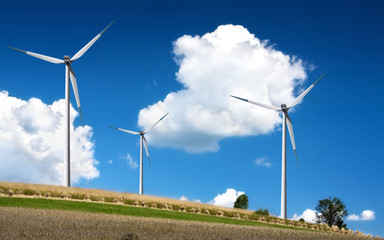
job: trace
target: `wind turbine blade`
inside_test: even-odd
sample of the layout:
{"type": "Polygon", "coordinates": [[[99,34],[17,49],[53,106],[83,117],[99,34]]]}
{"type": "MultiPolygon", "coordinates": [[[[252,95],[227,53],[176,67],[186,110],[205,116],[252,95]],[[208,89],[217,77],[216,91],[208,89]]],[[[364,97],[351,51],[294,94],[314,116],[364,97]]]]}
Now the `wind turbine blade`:
{"type": "Polygon", "coordinates": [[[266,104],[260,103],[246,99],[238,97],[231,95],[231,97],[247,102],[251,103],[252,104],[257,105],[264,108],[272,110],[279,111],[282,109],[280,108],[272,105],[268,105],[266,104]]]}
{"type": "Polygon", "coordinates": [[[108,25],[104,30],[97,35],[87,44],[80,50],[71,58],[71,61],[73,61],[79,58],[94,44],[101,36],[115,21],[114,21],[108,25]]]}
{"type": "Polygon", "coordinates": [[[26,54],[43,60],[53,63],[58,64],[63,64],[64,62],[64,60],[62,60],[55,58],[39,54],[23,50],[17,49],[18,48],[9,47],[9,48],[26,54]]]}
{"type": "Polygon", "coordinates": [[[144,136],[143,137],[143,141],[146,153],[148,158],[149,164],[150,166],[151,164],[148,150],[147,142],[144,136]]]}
{"type": "Polygon", "coordinates": [[[168,112],[167,114],[166,114],[161,118],[159,119],[161,120],[159,120],[154,124],[150,127],[144,131],[144,133],[148,132],[150,130],[155,126],[169,114],[168,112]]]}
{"type": "Polygon", "coordinates": [[[299,166],[298,162],[298,158],[297,155],[295,142],[293,128],[291,120],[288,114],[288,112],[284,112],[283,114],[286,114],[287,124],[288,129],[292,145],[293,149],[294,150],[297,163],[298,167],[299,166]]]}
{"type": "Polygon", "coordinates": [[[78,90],[77,81],[74,73],[73,70],[70,65],[67,65],[69,69],[70,73],[70,77],[76,101],[80,116],[82,124],[84,127],[82,115],[80,102],[78,90]]]}
{"type": "Polygon", "coordinates": [[[121,131],[135,135],[140,135],[140,133],[128,130],[123,129],[110,126],[108,127],[121,131]]]}
{"type": "Polygon", "coordinates": [[[324,73],[320,78],[309,87],[302,93],[291,103],[287,106],[288,108],[288,109],[293,107],[298,104],[311,89],[319,82],[321,78],[323,78],[326,73],[324,73]]]}

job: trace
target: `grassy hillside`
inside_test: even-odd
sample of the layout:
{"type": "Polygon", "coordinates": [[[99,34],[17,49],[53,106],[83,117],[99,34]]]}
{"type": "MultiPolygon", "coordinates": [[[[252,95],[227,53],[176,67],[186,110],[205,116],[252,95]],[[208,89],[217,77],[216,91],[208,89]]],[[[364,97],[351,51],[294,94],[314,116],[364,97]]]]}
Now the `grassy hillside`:
{"type": "Polygon", "coordinates": [[[347,235],[354,236],[365,236],[364,234],[349,230],[332,229],[325,225],[312,224],[280,219],[276,217],[268,216],[263,216],[256,214],[252,211],[240,209],[224,208],[211,205],[153,196],[123,193],[93,189],[70,188],[58,186],[31,184],[0,182],[0,207],[17,207],[39,209],[51,209],[92,213],[121,215],[125,216],[144,217],[188,221],[195,221],[207,223],[217,223],[235,225],[284,229],[293,231],[321,233],[328,232],[341,236],[347,235]]]}

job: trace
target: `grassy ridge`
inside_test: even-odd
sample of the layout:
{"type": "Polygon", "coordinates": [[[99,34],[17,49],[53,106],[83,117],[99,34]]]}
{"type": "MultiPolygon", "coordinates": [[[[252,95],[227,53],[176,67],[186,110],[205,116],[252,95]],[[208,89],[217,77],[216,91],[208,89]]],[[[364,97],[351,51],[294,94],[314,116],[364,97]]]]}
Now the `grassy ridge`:
{"type": "Polygon", "coordinates": [[[264,226],[276,228],[283,228],[301,230],[307,230],[305,229],[300,229],[292,227],[280,225],[275,225],[246,220],[242,220],[199,214],[186,213],[182,212],[168,211],[157,209],[145,208],[120,205],[104,204],[88,202],[71,201],[48,199],[29,198],[5,197],[0,197],[0,207],[17,207],[30,208],[49,209],[66,210],[86,212],[96,213],[113,214],[131,216],[146,217],[161,218],[179,220],[209,222],[240,225],[255,226],[264,226]]]}

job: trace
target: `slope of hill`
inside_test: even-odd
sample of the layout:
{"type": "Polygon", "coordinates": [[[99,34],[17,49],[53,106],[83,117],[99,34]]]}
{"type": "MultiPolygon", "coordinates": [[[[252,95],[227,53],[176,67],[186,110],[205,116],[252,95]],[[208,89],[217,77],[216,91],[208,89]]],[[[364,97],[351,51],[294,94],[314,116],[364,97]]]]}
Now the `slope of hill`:
{"type": "Polygon", "coordinates": [[[113,235],[113,239],[236,239],[293,239],[293,235],[297,239],[356,239],[367,235],[357,232],[335,229],[322,225],[310,224],[279,219],[275,217],[257,215],[248,210],[225,208],[210,205],[152,196],[115,192],[93,189],[70,188],[58,186],[0,182],[0,226],[9,226],[0,230],[0,239],[18,239],[22,233],[29,238],[36,238],[57,239],[70,236],[80,236],[84,239],[106,239],[113,235]],[[104,229],[109,224],[116,227],[104,229]],[[154,234],[160,238],[154,238],[151,234],[154,234]],[[222,236],[221,238],[213,238],[213,236],[222,236]],[[92,233],[96,234],[92,237],[88,237],[92,233]],[[51,236],[52,228],[55,233],[51,236]],[[66,222],[73,223],[69,226],[66,222]],[[143,223],[147,226],[143,229],[143,223]],[[207,238],[210,233],[212,237],[207,238]],[[52,224],[56,225],[53,229],[52,224]]]}

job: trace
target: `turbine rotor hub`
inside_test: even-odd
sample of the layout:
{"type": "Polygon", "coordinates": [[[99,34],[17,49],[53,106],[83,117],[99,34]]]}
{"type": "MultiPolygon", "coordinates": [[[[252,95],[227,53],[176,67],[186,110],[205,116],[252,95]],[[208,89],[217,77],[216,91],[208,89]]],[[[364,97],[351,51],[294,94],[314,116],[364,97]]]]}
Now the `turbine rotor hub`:
{"type": "Polygon", "coordinates": [[[144,135],[144,132],[140,130],[140,132],[139,130],[140,135],[144,135]]]}
{"type": "Polygon", "coordinates": [[[71,60],[69,56],[65,55],[64,58],[64,62],[67,64],[71,64],[71,60]]]}
{"type": "Polygon", "coordinates": [[[281,104],[281,107],[282,111],[287,111],[288,109],[286,105],[287,104],[281,104]]]}

